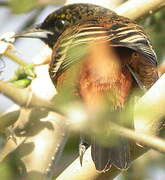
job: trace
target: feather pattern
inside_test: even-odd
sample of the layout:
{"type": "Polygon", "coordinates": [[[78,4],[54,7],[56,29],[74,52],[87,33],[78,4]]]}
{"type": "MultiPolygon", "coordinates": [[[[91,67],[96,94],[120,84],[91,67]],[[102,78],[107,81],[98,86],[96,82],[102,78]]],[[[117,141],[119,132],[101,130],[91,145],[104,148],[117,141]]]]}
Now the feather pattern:
{"type": "Polygon", "coordinates": [[[102,24],[89,23],[89,19],[88,22],[82,23],[72,28],[72,30],[68,29],[64,32],[55,45],[52,58],[56,61],[52,61],[50,68],[51,69],[50,73],[52,78],[56,77],[66,70],[75,63],[80,61],[87,53],[87,47],[91,43],[96,42],[100,40],[109,42],[110,46],[119,47],[127,47],[145,56],[147,61],[149,61],[155,65],[157,64],[157,59],[155,53],[149,40],[147,36],[138,25],[133,24],[128,24],[124,25],[120,24],[111,24],[106,27],[102,21],[102,24]],[[77,48],[80,54],[76,53],[71,53],[77,48]]]}

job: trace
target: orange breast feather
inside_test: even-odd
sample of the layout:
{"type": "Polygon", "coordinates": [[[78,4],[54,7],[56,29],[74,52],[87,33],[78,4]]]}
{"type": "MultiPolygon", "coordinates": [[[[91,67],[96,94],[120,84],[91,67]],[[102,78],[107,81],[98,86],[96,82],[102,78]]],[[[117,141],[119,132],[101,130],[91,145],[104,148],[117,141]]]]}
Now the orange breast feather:
{"type": "Polygon", "coordinates": [[[99,48],[97,44],[94,44],[90,53],[87,60],[84,62],[80,77],[79,86],[80,94],[83,100],[87,106],[89,110],[96,111],[101,109],[107,107],[111,109],[122,108],[127,100],[128,96],[129,96],[132,85],[132,78],[130,73],[124,64],[125,60],[120,59],[113,48],[111,48],[105,43],[99,43],[99,48]]]}

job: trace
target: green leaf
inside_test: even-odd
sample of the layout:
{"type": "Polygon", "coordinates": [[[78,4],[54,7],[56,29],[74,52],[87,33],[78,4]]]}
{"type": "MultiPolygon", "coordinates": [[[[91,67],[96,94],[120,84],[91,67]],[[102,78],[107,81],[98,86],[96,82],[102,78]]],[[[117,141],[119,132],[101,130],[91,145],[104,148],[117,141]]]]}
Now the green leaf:
{"type": "Polygon", "coordinates": [[[14,77],[8,82],[11,82],[19,80],[30,77],[32,79],[33,79],[37,76],[36,75],[34,71],[34,66],[31,64],[29,64],[29,65],[21,67],[17,70],[16,71],[14,77]]]}
{"type": "Polygon", "coordinates": [[[31,80],[27,79],[20,79],[22,80],[15,81],[14,80],[12,84],[17,87],[20,88],[24,88],[28,87],[31,83],[31,80]]]}

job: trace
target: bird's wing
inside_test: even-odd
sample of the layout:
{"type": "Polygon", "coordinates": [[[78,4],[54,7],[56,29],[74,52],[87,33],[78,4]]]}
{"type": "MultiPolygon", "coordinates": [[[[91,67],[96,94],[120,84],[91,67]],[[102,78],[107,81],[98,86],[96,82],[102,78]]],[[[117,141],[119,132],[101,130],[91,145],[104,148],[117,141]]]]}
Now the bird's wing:
{"type": "Polygon", "coordinates": [[[141,28],[137,25],[132,23],[128,24],[113,24],[109,26],[105,26],[104,24],[93,24],[83,23],[85,24],[80,24],[74,27],[68,28],[60,37],[55,45],[53,50],[52,61],[50,65],[50,74],[52,78],[56,77],[66,70],[72,65],[77,62],[79,62],[87,55],[89,44],[101,41],[109,42],[110,46],[119,47],[127,47],[136,51],[145,56],[148,61],[153,64],[157,65],[156,55],[148,38],[141,28]]]}
{"type": "Polygon", "coordinates": [[[113,36],[111,40],[111,44],[114,46],[118,46],[127,47],[136,51],[143,55],[152,63],[156,65],[157,63],[157,58],[155,53],[153,49],[150,41],[147,36],[142,29],[142,28],[137,25],[133,24],[125,25],[118,24],[113,26],[112,27],[109,31],[110,34],[113,34],[113,36]]]}

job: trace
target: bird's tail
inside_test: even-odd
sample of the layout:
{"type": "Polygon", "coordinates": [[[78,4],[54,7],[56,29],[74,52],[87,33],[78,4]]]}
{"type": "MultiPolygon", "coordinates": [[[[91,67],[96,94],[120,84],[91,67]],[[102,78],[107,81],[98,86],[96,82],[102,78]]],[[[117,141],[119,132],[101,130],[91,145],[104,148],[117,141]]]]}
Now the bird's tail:
{"type": "MultiPolygon", "coordinates": [[[[96,141],[95,137],[92,137],[91,142],[91,155],[94,162],[97,170],[101,171],[105,171],[109,170],[112,166],[114,166],[119,169],[124,170],[128,169],[130,165],[131,161],[131,155],[132,141],[125,138],[116,134],[112,133],[111,137],[112,138],[108,140],[110,145],[104,146],[100,144],[96,141]]],[[[111,112],[111,118],[112,116],[115,121],[115,123],[128,128],[134,129],[133,116],[133,110],[130,108],[132,107],[134,103],[134,99],[130,98],[124,108],[114,112],[114,116],[111,112]]]]}
{"type": "Polygon", "coordinates": [[[110,169],[112,165],[118,168],[123,170],[128,168],[130,164],[130,144],[128,140],[123,138],[124,137],[118,137],[118,143],[117,145],[113,145],[110,147],[104,147],[98,144],[94,143],[92,144],[91,148],[91,152],[92,158],[95,164],[97,170],[102,171],[106,171],[110,169]]]}

